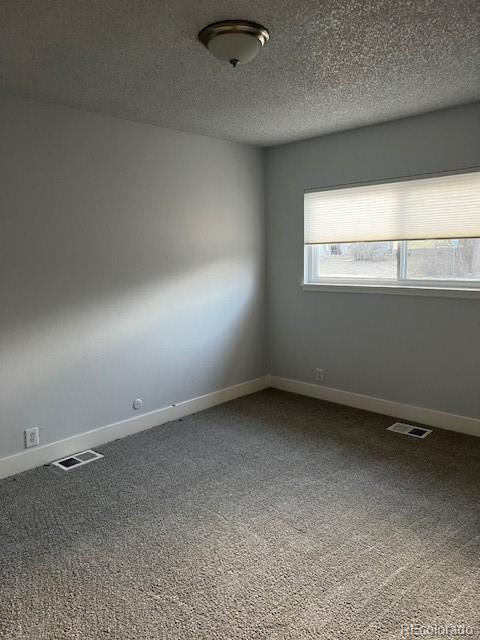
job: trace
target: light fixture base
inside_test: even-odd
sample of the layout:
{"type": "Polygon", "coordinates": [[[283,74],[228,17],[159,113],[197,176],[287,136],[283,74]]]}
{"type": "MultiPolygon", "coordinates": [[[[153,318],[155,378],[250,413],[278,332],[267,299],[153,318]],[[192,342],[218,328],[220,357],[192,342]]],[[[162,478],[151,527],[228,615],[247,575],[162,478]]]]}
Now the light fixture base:
{"type": "Polygon", "coordinates": [[[229,33],[242,33],[251,35],[257,38],[260,42],[262,47],[269,41],[269,33],[267,29],[258,23],[245,20],[225,20],[210,24],[200,31],[198,35],[199,40],[208,48],[208,44],[212,38],[218,35],[229,33]]]}

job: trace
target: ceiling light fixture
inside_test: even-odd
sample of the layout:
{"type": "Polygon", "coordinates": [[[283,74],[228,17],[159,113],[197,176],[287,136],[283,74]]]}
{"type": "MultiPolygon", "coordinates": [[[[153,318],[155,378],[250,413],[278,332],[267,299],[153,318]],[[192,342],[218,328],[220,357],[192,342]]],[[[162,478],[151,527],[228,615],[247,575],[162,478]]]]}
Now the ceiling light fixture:
{"type": "Polygon", "coordinates": [[[258,23],[244,20],[226,20],[207,25],[198,35],[199,40],[215,57],[224,62],[229,62],[233,67],[253,60],[260,50],[269,41],[269,34],[267,29],[258,23]]]}

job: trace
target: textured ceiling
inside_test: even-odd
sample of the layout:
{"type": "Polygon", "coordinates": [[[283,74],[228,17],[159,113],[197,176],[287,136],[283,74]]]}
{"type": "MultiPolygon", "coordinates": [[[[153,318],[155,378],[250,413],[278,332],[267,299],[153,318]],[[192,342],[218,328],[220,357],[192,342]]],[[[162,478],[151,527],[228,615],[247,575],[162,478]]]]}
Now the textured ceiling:
{"type": "Polygon", "coordinates": [[[172,128],[263,145],[279,143],[443,108],[480,99],[480,0],[225,0],[44,0],[0,0],[0,91],[172,128]],[[237,17],[258,21],[270,29],[271,41],[254,62],[236,69],[221,65],[196,39],[197,32],[211,21],[237,17]]]}

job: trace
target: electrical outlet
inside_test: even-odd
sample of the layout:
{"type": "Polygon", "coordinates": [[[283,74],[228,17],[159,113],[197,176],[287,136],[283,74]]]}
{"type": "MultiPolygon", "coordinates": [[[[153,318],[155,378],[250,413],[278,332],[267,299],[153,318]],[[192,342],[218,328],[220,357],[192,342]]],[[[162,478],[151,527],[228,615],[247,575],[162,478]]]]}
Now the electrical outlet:
{"type": "Polygon", "coordinates": [[[315,373],[315,379],[317,383],[323,383],[324,381],[324,370],[319,368],[316,368],[315,373]]]}
{"type": "Polygon", "coordinates": [[[37,446],[40,444],[39,437],[39,429],[36,427],[33,428],[25,429],[24,433],[25,435],[25,447],[28,448],[37,446]]]}

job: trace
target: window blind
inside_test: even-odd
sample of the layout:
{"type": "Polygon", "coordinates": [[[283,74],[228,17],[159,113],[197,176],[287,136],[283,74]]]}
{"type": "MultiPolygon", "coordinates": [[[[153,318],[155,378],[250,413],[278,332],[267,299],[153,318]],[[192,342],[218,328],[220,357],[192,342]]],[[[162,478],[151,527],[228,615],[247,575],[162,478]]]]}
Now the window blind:
{"type": "Polygon", "coordinates": [[[304,204],[305,244],[427,239],[480,237],[480,171],[460,174],[439,176],[325,190],[305,193],[304,204]]]}

